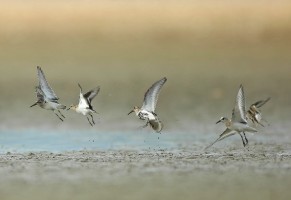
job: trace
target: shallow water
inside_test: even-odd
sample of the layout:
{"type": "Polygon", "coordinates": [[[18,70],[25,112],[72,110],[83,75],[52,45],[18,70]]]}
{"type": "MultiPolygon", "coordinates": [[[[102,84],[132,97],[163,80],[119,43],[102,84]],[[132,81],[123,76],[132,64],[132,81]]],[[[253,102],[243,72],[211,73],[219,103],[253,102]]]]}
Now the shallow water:
{"type": "Polygon", "coordinates": [[[57,132],[51,131],[46,131],[33,130],[29,131],[2,131],[0,135],[0,153],[12,152],[17,153],[31,152],[44,151],[57,153],[58,152],[89,150],[121,150],[125,149],[130,150],[157,149],[169,149],[177,147],[179,144],[175,137],[171,136],[167,136],[164,134],[147,133],[145,134],[141,133],[111,132],[78,131],[72,131],[74,130],[57,132]]]}

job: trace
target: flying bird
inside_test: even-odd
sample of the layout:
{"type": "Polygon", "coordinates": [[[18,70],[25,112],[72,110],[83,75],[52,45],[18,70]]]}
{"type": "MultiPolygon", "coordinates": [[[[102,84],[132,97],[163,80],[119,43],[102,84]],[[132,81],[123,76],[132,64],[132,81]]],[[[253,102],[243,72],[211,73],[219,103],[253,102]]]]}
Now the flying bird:
{"type": "Polygon", "coordinates": [[[259,108],[261,107],[271,99],[270,97],[265,100],[261,100],[256,102],[250,106],[249,110],[247,112],[247,118],[249,119],[256,125],[258,124],[264,127],[264,126],[261,122],[263,121],[267,123],[269,126],[269,124],[264,118],[263,120],[262,114],[259,108]]]}
{"type": "Polygon", "coordinates": [[[38,65],[37,68],[37,72],[38,76],[39,84],[40,85],[36,86],[36,93],[37,101],[32,105],[30,107],[37,105],[44,109],[48,110],[52,110],[58,118],[62,121],[65,116],[61,113],[59,109],[64,109],[67,107],[66,106],[59,103],[58,102],[59,99],[54,92],[48,83],[45,76],[43,71],[42,70],[38,65]]]}
{"type": "Polygon", "coordinates": [[[98,86],[84,94],[83,94],[81,85],[79,83],[78,85],[80,89],[79,101],[78,105],[72,105],[66,110],[70,110],[71,109],[77,112],[78,113],[82,114],[87,117],[87,119],[90,125],[93,126],[93,124],[95,124],[93,116],[94,113],[97,113],[93,108],[91,103],[95,96],[99,93],[100,89],[100,87],[98,86]],[[90,122],[89,116],[91,117],[91,121],[90,122]]]}
{"type": "Polygon", "coordinates": [[[134,106],[133,110],[128,113],[128,115],[134,112],[141,120],[146,120],[146,124],[142,127],[147,127],[149,124],[156,132],[160,133],[161,132],[163,128],[163,124],[162,123],[155,112],[156,106],[158,99],[159,94],[162,87],[168,79],[165,77],[160,80],[154,83],[147,91],[144,96],[144,99],[142,107],[140,109],[138,106],[134,106]]]}

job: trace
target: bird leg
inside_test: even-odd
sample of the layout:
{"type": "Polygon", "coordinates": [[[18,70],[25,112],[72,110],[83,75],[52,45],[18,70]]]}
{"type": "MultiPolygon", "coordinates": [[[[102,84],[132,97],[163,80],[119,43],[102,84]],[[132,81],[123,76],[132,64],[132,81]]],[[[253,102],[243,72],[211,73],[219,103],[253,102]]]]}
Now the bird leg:
{"type": "Polygon", "coordinates": [[[243,132],[246,143],[246,146],[248,144],[248,140],[246,136],[245,132],[243,132]]]}
{"type": "Polygon", "coordinates": [[[95,123],[95,122],[93,118],[93,115],[92,114],[88,114],[91,116],[91,120],[94,125],[95,123]]]}
{"type": "Polygon", "coordinates": [[[58,111],[63,118],[65,118],[65,117],[61,112],[59,109],[58,111]]]}
{"type": "Polygon", "coordinates": [[[54,114],[63,122],[63,120],[54,110],[54,114]]]}
{"type": "Polygon", "coordinates": [[[257,124],[261,125],[263,127],[265,126],[261,123],[255,118],[251,121],[253,121],[253,125],[254,123],[257,128],[257,124]]]}
{"type": "Polygon", "coordinates": [[[243,144],[243,145],[245,148],[246,144],[243,137],[239,131],[239,134],[241,137],[243,144]]]}
{"type": "Polygon", "coordinates": [[[86,116],[88,121],[91,126],[93,126],[91,122],[90,121],[88,116],[86,116]]]}
{"type": "Polygon", "coordinates": [[[265,127],[262,123],[258,122],[257,123],[263,127],[265,127]]]}

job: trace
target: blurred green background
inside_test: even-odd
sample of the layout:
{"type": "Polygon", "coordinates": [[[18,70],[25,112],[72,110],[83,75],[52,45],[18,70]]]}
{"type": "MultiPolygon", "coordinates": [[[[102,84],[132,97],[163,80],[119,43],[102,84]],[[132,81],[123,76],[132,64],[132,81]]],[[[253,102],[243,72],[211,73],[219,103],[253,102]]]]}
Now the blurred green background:
{"type": "MultiPolygon", "coordinates": [[[[143,1],[139,0],[133,1],[62,1],[1,1],[0,12],[0,67],[1,115],[2,127],[18,127],[34,126],[46,123],[54,125],[58,120],[51,114],[35,108],[27,109],[35,100],[34,87],[37,83],[36,65],[42,66],[48,80],[63,104],[69,105],[78,101],[78,81],[86,91],[100,84],[102,90],[92,104],[100,114],[101,126],[113,128],[112,123],[118,124],[137,123],[134,119],[125,115],[135,105],[141,105],[144,93],[153,82],[165,76],[169,79],[162,90],[158,104],[157,112],[162,120],[167,124],[167,128],[182,127],[190,121],[201,121],[212,124],[222,115],[230,115],[239,83],[244,85],[248,105],[258,100],[271,96],[272,100],[265,107],[269,120],[290,121],[291,88],[290,84],[291,66],[291,1],[285,1],[200,1],[162,1],[143,1]]],[[[78,122],[81,116],[66,113],[67,117],[66,124],[72,126],[87,126],[86,120],[78,122]]]]}

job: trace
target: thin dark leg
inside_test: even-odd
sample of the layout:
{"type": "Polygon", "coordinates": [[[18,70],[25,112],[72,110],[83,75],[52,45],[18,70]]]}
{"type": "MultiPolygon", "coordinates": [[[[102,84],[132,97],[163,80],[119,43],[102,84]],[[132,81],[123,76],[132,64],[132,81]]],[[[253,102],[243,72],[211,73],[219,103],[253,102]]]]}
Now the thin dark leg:
{"type": "Polygon", "coordinates": [[[62,121],[64,120],[58,115],[58,114],[54,112],[57,117],[62,121]]]}
{"type": "Polygon", "coordinates": [[[91,116],[92,122],[94,125],[95,123],[93,117],[93,115],[92,114],[88,114],[91,116]]]}
{"type": "Polygon", "coordinates": [[[256,122],[254,118],[251,118],[253,124],[254,123],[255,125],[255,121],[256,122]]]}
{"type": "Polygon", "coordinates": [[[259,122],[257,123],[263,127],[266,127],[261,123],[259,122]]]}
{"type": "Polygon", "coordinates": [[[88,121],[91,126],[93,126],[91,122],[90,121],[88,116],[86,116],[88,121]]]}
{"type": "Polygon", "coordinates": [[[245,132],[243,132],[246,143],[246,146],[248,144],[248,140],[246,136],[245,132]]]}
{"type": "Polygon", "coordinates": [[[60,111],[59,109],[58,111],[63,118],[65,118],[65,117],[60,111]]]}
{"type": "Polygon", "coordinates": [[[242,137],[241,138],[243,143],[244,148],[246,145],[246,144],[243,137],[241,133],[238,134],[242,137]]]}

